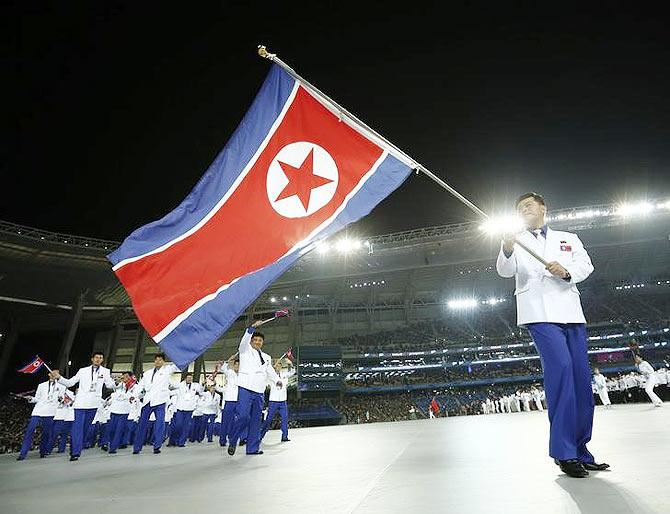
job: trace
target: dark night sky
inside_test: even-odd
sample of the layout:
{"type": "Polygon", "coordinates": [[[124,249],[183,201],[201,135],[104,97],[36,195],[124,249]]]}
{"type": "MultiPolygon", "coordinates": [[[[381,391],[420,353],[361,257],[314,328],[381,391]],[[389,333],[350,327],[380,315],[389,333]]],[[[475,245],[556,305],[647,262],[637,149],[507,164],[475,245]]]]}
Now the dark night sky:
{"type": "MultiPolygon", "coordinates": [[[[174,208],[194,185],[240,121],[270,66],[254,54],[257,43],[264,43],[308,79],[484,208],[494,213],[519,193],[532,188],[544,192],[553,206],[564,207],[670,193],[670,41],[663,15],[611,2],[570,10],[557,3],[511,3],[492,9],[490,3],[407,3],[396,9],[392,3],[270,2],[232,6],[230,2],[80,2],[78,9],[68,2],[17,2],[3,14],[5,101],[9,126],[3,141],[1,219],[82,235],[117,239],[174,208]]],[[[362,233],[371,234],[473,219],[468,211],[424,177],[413,176],[356,228],[362,233]]]]}

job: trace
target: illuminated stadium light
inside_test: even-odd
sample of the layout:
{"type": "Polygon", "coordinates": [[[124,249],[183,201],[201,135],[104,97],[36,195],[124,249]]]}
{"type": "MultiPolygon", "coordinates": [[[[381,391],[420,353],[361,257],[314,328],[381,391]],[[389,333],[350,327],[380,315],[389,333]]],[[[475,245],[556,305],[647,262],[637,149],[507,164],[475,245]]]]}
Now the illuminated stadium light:
{"type": "Polygon", "coordinates": [[[273,296],[273,297],[270,298],[270,302],[272,303],[276,303],[277,302],[277,298],[273,296]]]}
{"type": "Polygon", "coordinates": [[[289,299],[285,296],[283,297],[282,298],[283,301],[287,301],[289,299]]]}
{"type": "Polygon", "coordinates": [[[321,255],[324,255],[328,253],[330,249],[330,245],[327,242],[323,241],[324,242],[319,242],[316,247],[316,251],[321,255]]]}
{"type": "Polygon", "coordinates": [[[471,309],[477,307],[479,303],[477,299],[463,299],[451,300],[447,302],[448,308],[455,310],[471,309]]]}
{"type": "Polygon", "coordinates": [[[496,235],[506,233],[515,233],[520,232],[523,228],[523,222],[517,215],[506,215],[504,216],[494,217],[487,220],[480,226],[480,230],[491,235],[496,235]]]}
{"type": "Polygon", "coordinates": [[[485,305],[496,305],[500,303],[506,302],[506,298],[498,298],[492,297],[484,301],[480,302],[485,305]]]}
{"type": "Polygon", "coordinates": [[[361,242],[357,240],[352,240],[345,238],[338,240],[334,247],[341,253],[345,254],[358,249],[362,246],[361,242]]]}
{"type": "Polygon", "coordinates": [[[639,216],[643,216],[647,215],[652,212],[655,208],[654,204],[646,201],[642,201],[637,203],[623,203],[617,206],[616,210],[616,214],[623,217],[639,216]]]}

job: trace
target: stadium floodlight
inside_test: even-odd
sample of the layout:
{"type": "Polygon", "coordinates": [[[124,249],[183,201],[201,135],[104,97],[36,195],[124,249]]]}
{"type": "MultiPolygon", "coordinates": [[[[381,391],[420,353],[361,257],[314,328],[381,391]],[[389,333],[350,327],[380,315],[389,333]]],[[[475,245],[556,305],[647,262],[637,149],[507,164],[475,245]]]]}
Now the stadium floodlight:
{"type": "Polygon", "coordinates": [[[480,225],[480,230],[491,235],[498,235],[506,233],[517,233],[521,231],[524,225],[522,219],[515,215],[504,215],[490,218],[480,225]]]}
{"type": "Polygon", "coordinates": [[[446,303],[450,309],[457,310],[470,309],[478,307],[479,302],[477,299],[470,298],[466,299],[461,299],[451,300],[446,303]]]}
{"type": "Polygon", "coordinates": [[[285,295],[282,299],[283,301],[287,301],[288,299],[285,295]]]}
{"type": "Polygon", "coordinates": [[[335,248],[341,253],[345,254],[357,249],[358,249],[362,246],[361,242],[357,240],[353,240],[345,238],[341,238],[335,245],[335,248]]]}
{"type": "Polygon", "coordinates": [[[273,296],[273,297],[270,298],[270,302],[272,303],[276,303],[277,302],[277,298],[273,296]]]}
{"type": "Polygon", "coordinates": [[[640,216],[644,216],[649,214],[654,210],[654,206],[652,203],[645,201],[634,203],[623,203],[617,206],[616,210],[616,214],[623,217],[640,216]]]}
{"type": "Polygon", "coordinates": [[[327,254],[330,249],[330,245],[327,242],[323,241],[318,243],[317,244],[316,249],[319,254],[323,255],[327,254]]]}

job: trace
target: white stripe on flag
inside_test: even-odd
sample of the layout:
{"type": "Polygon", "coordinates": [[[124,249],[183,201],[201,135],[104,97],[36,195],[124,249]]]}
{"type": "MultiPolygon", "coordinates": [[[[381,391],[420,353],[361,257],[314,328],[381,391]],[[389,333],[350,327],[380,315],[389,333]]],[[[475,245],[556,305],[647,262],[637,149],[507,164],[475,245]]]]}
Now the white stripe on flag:
{"type": "MultiPolygon", "coordinates": [[[[374,174],[381,164],[389,154],[388,150],[384,150],[379,158],[360,180],[345,198],[343,202],[329,218],[323,222],[305,238],[296,244],[277,260],[275,262],[293,253],[294,251],[299,250],[301,256],[314,249],[318,241],[314,240],[318,234],[327,228],[346,207],[349,202],[363,186],[374,174]]],[[[205,304],[214,299],[221,292],[228,288],[244,276],[243,275],[222,286],[214,292],[205,296],[196,302],[190,307],[178,315],[157,334],[153,338],[157,344],[163,339],[194,312],[205,304]]],[[[259,268],[244,275],[247,275],[258,271],[264,268],[259,268]]]]}
{"type": "Polygon", "coordinates": [[[210,220],[227,201],[232,195],[249,172],[283,120],[287,111],[292,104],[294,100],[300,84],[295,80],[293,88],[282,109],[282,110],[256,152],[236,179],[224,195],[202,220],[189,230],[157,248],[141,255],[124,259],[111,268],[114,272],[127,264],[134,262],[150,255],[160,253],[196,232],[210,220]]]}

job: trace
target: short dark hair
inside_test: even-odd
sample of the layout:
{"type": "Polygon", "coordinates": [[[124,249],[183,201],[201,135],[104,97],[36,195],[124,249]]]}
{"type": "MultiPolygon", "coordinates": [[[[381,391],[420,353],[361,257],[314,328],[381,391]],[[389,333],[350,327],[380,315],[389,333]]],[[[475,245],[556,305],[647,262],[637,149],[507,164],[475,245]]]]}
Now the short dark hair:
{"type": "Polygon", "coordinates": [[[184,376],[189,377],[189,376],[193,377],[193,373],[189,372],[184,376]]]}
{"type": "Polygon", "coordinates": [[[104,359],[104,353],[101,351],[93,351],[90,358],[92,358],[98,355],[102,356],[104,359]]]}
{"type": "Polygon", "coordinates": [[[130,376],[130,377],[134,376],[134,373],[131,371],[124,371],[123,370],[122,375],[126,374],[130,376]]]}
{"type": "Polygon", "coordinates": [[[546,207],[546,202],[544,198],[541,194],[534,192],[528,192],[521,195],[517,198],[515,204],[515,208],[522,201],[528,198],[532,198],[537,202],[546,207]]]}
{"type": "Polygon", "coordinates": [[[259,337],[264,340],[265,338],[264,334],[261,332],[256,331],[256,332],[253,333],[252,338],[257,337],[259,337]]]}
{"type": "Polygon", "coordinates": [[[166,357],[164,353],[160,352],[154,355],[154,359],[159,358],[163,358],[161,359],[166,360],[166,357]]]}

